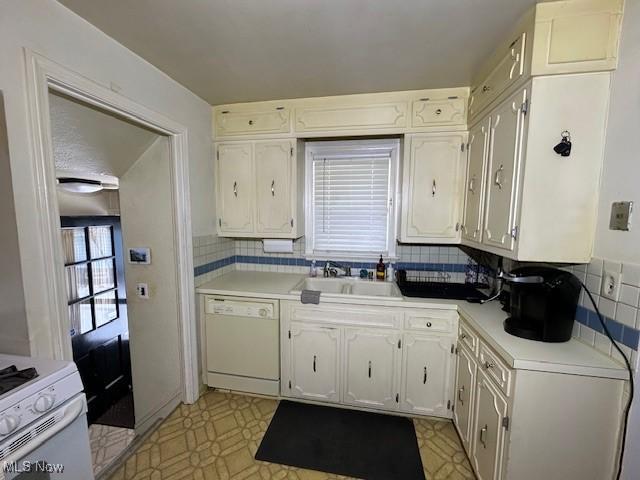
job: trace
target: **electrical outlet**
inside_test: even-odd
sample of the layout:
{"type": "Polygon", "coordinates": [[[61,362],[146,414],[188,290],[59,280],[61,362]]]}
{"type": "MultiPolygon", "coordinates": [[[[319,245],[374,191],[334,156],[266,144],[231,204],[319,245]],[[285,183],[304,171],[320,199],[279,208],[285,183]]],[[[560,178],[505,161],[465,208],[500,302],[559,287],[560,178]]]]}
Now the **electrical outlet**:
{"type": "Polygon", "coordinates": [[[136,294],[139,298],[148,299],[149,297],[149,291],[148,284],[144,283],[139,283],[137,284],[136,285],[136,294]]]}
{"type": "Polygon", "coordinates": [[[601,295],[606,298],[610,299],[617,302],[619,297],[621,280],[622,274],[618,272],[604,270],[603,275],[601,289],[601,295]]]}

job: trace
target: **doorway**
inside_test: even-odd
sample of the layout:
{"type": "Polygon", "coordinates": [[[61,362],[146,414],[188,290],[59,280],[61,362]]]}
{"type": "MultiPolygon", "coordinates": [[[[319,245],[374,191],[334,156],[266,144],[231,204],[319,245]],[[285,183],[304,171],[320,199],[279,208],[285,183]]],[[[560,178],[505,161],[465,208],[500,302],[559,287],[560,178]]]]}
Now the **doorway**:
{"type": "Polygon", "coordinates": [[[182,399],[182,376],[180,366],[180,335],[175,226],[172,208],[171,150],[167,136],[136,124],[115,114],[55,92],[50,92],[48,98],[50,107],[52,148],[57,181],[56,191],[60,226],[61,254],[66,280],[67,324],[73,357],[82,378],[87,401],[91,444],[95,475],[104,470],[124,452],[135,437],[172,410],[182,399]],[[147,251],[144,261],[130,252],[147,251]]]}
{"type": "Polygon", "coordinates": [[[70,332],[72,340],[73,357],[83,381],[88,407],[88,423],[131,429],[135,428],[135,420],[127,312],[127,297],[125,283],[121,225],[120,218],[116,216],[93,217],[78,216],[74,217],[61,217],[62,235],[68,284],[70,332]]]}

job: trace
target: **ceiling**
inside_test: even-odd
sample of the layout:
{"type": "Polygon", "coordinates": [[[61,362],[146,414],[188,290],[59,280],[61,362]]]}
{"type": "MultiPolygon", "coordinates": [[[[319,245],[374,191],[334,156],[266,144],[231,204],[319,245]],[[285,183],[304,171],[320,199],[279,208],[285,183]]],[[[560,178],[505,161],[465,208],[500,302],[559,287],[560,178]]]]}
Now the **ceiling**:
{"type": "Polygon", "coordinates": [[[536,0],[179,0],[58,0],[63,4],[148,61],[213,105],[236,102],[372,92],[460,86],[469,85],[472,74],[517,20],[536,0]]]}
{"type": "Polygon", "coordinates": [[[121,177],[160,135],[137,126],[117,117],[66,97],[51,93],[49,97],[52,130],[53,150],[56,169],[61,170],[121,177]]]}

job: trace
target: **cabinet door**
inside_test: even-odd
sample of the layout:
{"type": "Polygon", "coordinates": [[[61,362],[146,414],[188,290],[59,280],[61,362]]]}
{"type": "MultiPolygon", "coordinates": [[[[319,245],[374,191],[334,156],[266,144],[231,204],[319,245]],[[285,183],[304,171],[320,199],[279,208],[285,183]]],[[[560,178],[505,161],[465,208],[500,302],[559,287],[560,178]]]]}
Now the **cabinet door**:
{"type": "Polygon", "coordinates": [[[468,156],[468,164],[466,180],[465,199],[462,233],[462,238],[470,241],[480,243],[482,236],[482,220],[484,193],[484,188],[486,173],[486,165],[488,149],[490,125],[491,119],[487,118],[470,130],[469,135],[467,154],[468,156]]]}
{"type": "Polygon", "coordinates": [[[256,231],[261,234],[290,234],[293,229],[293,198],[292,194],[294,173],[293,156],[293,144],[290,140],[280,141],[256,142],[254,147],[255,151],[255,169],[256,207],[257,211],[256,220],[256,231]]]}
{"type": "Polygon", "coordinates": [[[253,176],[252,143],[229,143],[227,144],[219,144],[217,148],[218,166],[218,177],[217,181],[218,189],[218,226],[221,234],[246,233],[252,233],[254,229],[253,216],[254,193],[253,176]]]}
{"type": "Polygon", "coordinates": [[[470,448],[474,392],[477,366],[475,361],[471,355],[463,347],[459,347],[456,374],[456,387],[455,406],[453,414],[453,419],[465,448],[468,452],[470,448]]]}
{"type": "Polygon", "coordinates": [[[412,135],[407,158],[404,167],[404,185],[408,188],[404,197],[403,210],[402,241],[435,242],[447,241],[454,242],[459,239],[460,218],[462,201],[464,162],[462,147],[464,140],[464,135],[412,135]]]}
{"type": "Polygon", "coordinates": [[[503,425],[503,420],[507,414],[507,402],[483,373],[479,372],[477,385],[475,393],[475,406],[473,428],[472,451],[471,458],[479,480],[497,480],[501,478],[503,454],[503,448],[505,441],[505,429],[503,425]]]}
{"type": "Polygon", "coordinates": [[[489,147],[485,218],[484,225],[483,243],[489,246],[513,251],[517,234],[516,228],[521,158],[522,154],[521,143],[524,122],[523,105],[526,99],[527,91],[520,91],[498,107],[491,115],[491,138],[489,147]]]}
{"type": "Polygon", "coordinates": [[[521,33],[511,44],[500,60],[485,80],[472,91],[469,107],[470,118],[472,118],[508,88],[512,85],[523,75],[524,71],[525,33],[521,33]]]}
{"type": "Polygon", "coordinates": [[[465,115],[466,103],[465,99],[456,97],[444,98],[446,99],[428,98],[422,98],[412,102],[412,127],[422,127],[436,125],[453,125],[465,123],[465,115]]]}
{"type": "Polygon", "coordinates": [[[290,328],[291,335],[290,342],[290,391],[292,396],[322,401],[333,402],[340,402],[339,380],[340,350],[340,330],[336,328],[296,323],[292,322],[290,328]]]}
{"type": "Polygon", "coordinates": [[[397,359],[399,350],[398,343],[400,338],[398,333],[381,330],[347,329],[345,333],[345,403],[374,408],[397,409],[398,379],[398,368],[397,359]]]}
{"type": "Polygon", "coordinates": [[[217,137],[258,134],[268,134],[287,133],[291,131],[290,118],[290,110],[284,106],[269,106],[259,104],[250,109],[244,108],[237,108],[233,106],[216,109],[215,118],[215,133],[217,137]]]}
{"type": "Polygon", "coordinates": [[[407,412],[425,415],[433,415],[450,417],[450,406],[453,382],[452,360],[454,356],[452,350],[453,341],[450,337],[434,336],[406,333],[403,339],[402,385],[401,392],[401,409],[407,412]]]}

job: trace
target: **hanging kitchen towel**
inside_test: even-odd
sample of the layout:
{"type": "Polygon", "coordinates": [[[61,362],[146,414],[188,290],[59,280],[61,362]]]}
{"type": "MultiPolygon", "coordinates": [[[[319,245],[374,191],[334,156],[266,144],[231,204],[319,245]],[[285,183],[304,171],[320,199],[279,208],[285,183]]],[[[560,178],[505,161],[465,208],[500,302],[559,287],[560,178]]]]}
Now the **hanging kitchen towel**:
{"type": "Polygon", "coordinates": [[[302,290],[301,295],[301,303],[306,304],[319,304],[321,292],[313,290],[302,290]]]}
{"type": "Polygon", "coordinates": [[[293,240],[289,239],[264,239],[263,242],[263,247],[264,253],[293,253],[293,240]]]}

